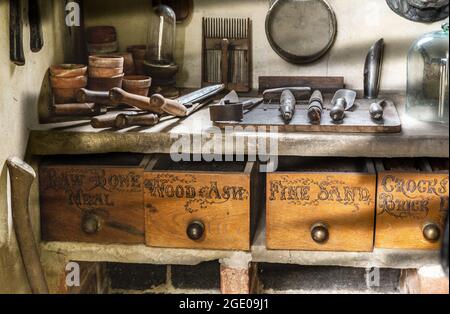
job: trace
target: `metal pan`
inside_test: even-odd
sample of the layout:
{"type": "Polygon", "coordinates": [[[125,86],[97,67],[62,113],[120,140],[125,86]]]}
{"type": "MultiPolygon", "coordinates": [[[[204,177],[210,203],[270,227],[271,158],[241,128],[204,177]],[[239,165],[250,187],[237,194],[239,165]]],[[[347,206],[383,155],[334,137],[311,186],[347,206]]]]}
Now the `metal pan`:
{"type": "Polygon", "coordinates": [[[310,63],[317,60],[327,53],[334,43],[337,32],[337,22],[335,14],[330,5],[325,0],[277,0],[272,3],[266,18],[266,34],[269,42],[272,47],[282,58],[291,63],[299,64],[310,63]]]}

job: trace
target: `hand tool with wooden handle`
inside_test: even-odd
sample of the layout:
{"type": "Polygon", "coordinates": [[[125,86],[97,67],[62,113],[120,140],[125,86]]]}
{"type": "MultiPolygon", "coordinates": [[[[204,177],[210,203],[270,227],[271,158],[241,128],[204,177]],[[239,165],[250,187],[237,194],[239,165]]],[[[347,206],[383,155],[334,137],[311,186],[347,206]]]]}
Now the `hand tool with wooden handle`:
{"type": "Polygon", "coordinates": [[[183,104],[179,102],[176,100],[169,99],[159,94],[155,94],[150,97],[150,105],[159,108],[161,108],[161,110],[167,113],[177,117],[185,117],[187,113],[187,107],[183,104]]]}
{"type": "Polygon", "coordinates": [[[10,54],[10,61],[19,66],[25,65],[25,59],[23,47],[23,32],[22,11],[21,0],[10,0],[10,54]]]}
{"type": "Polygon", "coordinates": [[[29,197],[32,183],[36,177],[33,168],[18,158],[13,157],[7,160],[7,166],[9,171],[11,184],[11,196],[12,216],[16,235],[23,263],[30,287],[33,294],[49,294],[48,286],[40,260],[39,251],[32,227],[29,210],[29,197]]]}
{"type": "Polygon", "coordinates": [[[336,92],[332,101],[332,108],[330,114],[331,119],[335,122],[341,122],[345,117],[345,112],[353,109],[355,105],[355,101],[357,95],[355,91],[346,89],[341,89],[336,92]]]}
{"type": "Polygon", "coordinates": [[[379,121],[383,119],[384,115],[384,108],[386,105],[386,100],[382,100],[371,104],[369,110],[370,115],[372,119],[379,121]]]}
{"type": "Polygon", "coordinates": [[[138,126],[142,127],[153,126],[159,123],[160,119],[158,115],[152,113],[130,114],[126,113],[122,113],[117,116],[115,122],[115,128],[120,129],[131,127],[138,126]]]}
{"type": "Polygon", "coordinates": [[[291,91],[289,90],[284,90],[281,95],[280,102],[280,109],[281,115],[285,122],[288,123],[292,120],[295,114],[296,101],[295,97],[291,91]]]}
{"type": "Polygon", "coordinates": [[[52,109],[52,113],[57,116],[94,116],[104,114],[107,112],[106,108],[101,105],[93,103],[75,103],[71,104],[61,104],[53,105],[52,109]]]}
{"type": "Polygon", "coordinates": [[[312,124],[320,124],[322,116],[323,108],[323,98],[322,94],[319,90],[315,90],[317,91],[314,91],[310,99],[309,103],[308,112],[308,116],[312,124]]]}
{"type": "Polygon", "coordinates": [[[160,104],[151,103],[150,98],[143,96],[129,93],[120,88],[113,88],[109,93],[109,98],[111,103],[116,105],[121,104],[126,104],[135,107],[144,111],[148,111],[154,113],[161,114],[164,112],[161,108],[160,104]]]}
{"type": "Polygon", "coordinates": [[[32,52],[39,52],[42,48],[44,44],[43,37],[41,21],[41,16],[39,4],[38,0],[28,0],[28,17],[30,28],[30,48],[32,52]]]}
{"type": "Polygon", "coordinates": [[[77,101],[81,103],[94,103],[104,105],[110,105],[111,103],[109,92],[94,91],[83,88],[78,91],[77,96],[77,101]]]}

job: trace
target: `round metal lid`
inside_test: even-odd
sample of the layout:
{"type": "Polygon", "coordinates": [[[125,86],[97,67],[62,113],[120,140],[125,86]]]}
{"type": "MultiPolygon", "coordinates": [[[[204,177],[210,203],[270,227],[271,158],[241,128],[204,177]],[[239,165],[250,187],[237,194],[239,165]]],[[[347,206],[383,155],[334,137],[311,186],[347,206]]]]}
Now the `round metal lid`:
{"type": "Polygon", "coordinates": [[[284,59],[289,62],[297,64],[309,63],[315,61],[324,55],[333,46],[337,32],[337,21],[334,12],[329,4],[323,0],[277,0],[271,6],[266,18],[266,34],[270,44],[275,51],[284,59]]]}

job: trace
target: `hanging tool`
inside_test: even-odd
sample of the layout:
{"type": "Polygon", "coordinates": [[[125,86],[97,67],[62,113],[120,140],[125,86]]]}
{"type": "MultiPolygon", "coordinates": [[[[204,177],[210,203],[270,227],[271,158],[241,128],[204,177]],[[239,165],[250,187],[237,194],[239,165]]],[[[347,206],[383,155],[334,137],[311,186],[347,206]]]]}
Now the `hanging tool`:
{"type": "Polygon", "coordinates": [[[384,51],[384,40],[380,39],[371,47],[368,53],[365,61],[364,76],[364,98],[369,99],[374,99],[378,97],[380,86],[380,82],[384,51]]]}
{"type": "Polygon", "coordinates": [[[323,98],[322,93],[318,90],[316,90],[312,95],[309,102],[308,112],[308,116],[312,124],[320,124],[323,110],[323,98]]]}
{"type": "Polygon", "coordinates": [[[29,205],[29,197],[32,183],[36,177],[34,169],[19,158],[12,157],[7,160],[7,166],[9,171],[11,184],[11,196],[12,216],[16,235],[23,263],[30,287],[33,294],[49,294],[48,287],[40,259],[39,253],[30,218],[29,205]]]}
{"type": "Polygon", "coordinates": [[[31,51],[35,53],[40,51],[44,44],[42,29],[41,18],[41,13],[38,0],[28,0],[28,17],[30,28],[30,47],[31,51]]]}
{"type": "Polygon", "coordinates": [[[239,97],[235,91],[232,91],[221,100],[218,104],[209,106],[210,112],[210,117],[211,121],[216,122],[238,122],[243,120],[244,115],[263,102],[263,98],[252,99],[245,101],[240,101],[239,97]]]}
{"type": "Polygon", "coordinates": [[[371,104],[369,110],[369,111],[371,118],[378,121],[378,120],[382,120],[384,116],[384,109],[386,105],[386,100],[382,100],[371,104]]]}
{"type": "Polygon", "coordinates": [[[355,105],[356,96],[357,96],[356,92],[351,90],[346,89],[342,89],[337,91],[331,103],[333,107],[330,113],[331,119],[335,122],[341,122],[345,117],[345,112],[353,109],[355,105]]]}
{"type": "Polygon", "coordinates": [[[23,32],[22,11],[21,0],[10,0],[10,54],[10,61],[19,66],[25,65],[25,59],[23,45],[23,32]]]}

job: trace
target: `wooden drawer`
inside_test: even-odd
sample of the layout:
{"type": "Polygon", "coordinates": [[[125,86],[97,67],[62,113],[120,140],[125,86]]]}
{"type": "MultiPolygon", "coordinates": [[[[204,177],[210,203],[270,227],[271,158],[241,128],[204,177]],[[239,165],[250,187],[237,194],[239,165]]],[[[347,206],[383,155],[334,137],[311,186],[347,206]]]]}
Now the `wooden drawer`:
{"type": "Polygon", "coordinates": [[[378,173],[378,185],[376,231],[375,244],[376,248],[401,249],[427,249],[432,250],[439,249],[440,244],[439,234],[443,233],[445,220],[448,209],[449,189],[448,160],[438,159],[388,159],[375,161],[378,173]]]}
{"type": "Polygon", "coordinates": [[[133,244],[144,243],[143,177],[144,169],[150,158],[143,155],[129,154],[110,154],[106,155],[80,156],[72,157],[66,156],[47,158],[43,160],[39,170],[42,235],[43,241],[59,241],[72,242],[133,244]]]}
{"type": "Polygon", "coordinates": [[[363,159],[313,158],[286,158],[281,160],[278,171],[267,175],[266,226],[267,248],[274,249],[320,251],[345,251],[364,252],[373,250],[374,224],[376,189],[376,175],[374,166],[372,161],[363,159]]]}
{"type": "Polygon", "coordinates": [[[196,162],[172,162],[168,156],[159,156],[150,163],[145,173],[144,194],[146,225],[146,244],[155,247],[198,249],[237,250],[250,250],[251,242],[255,228],[258,210],[258,202],[255,198],[259,183],[256,164],[251,162],[214,162],[210,163],[196,162]]]}

